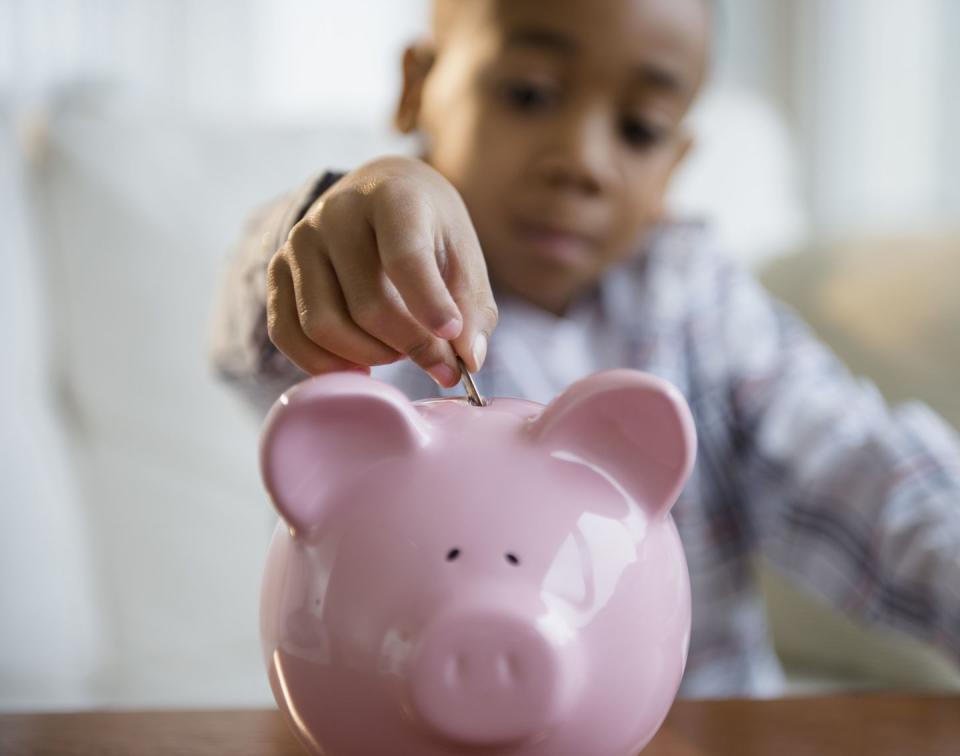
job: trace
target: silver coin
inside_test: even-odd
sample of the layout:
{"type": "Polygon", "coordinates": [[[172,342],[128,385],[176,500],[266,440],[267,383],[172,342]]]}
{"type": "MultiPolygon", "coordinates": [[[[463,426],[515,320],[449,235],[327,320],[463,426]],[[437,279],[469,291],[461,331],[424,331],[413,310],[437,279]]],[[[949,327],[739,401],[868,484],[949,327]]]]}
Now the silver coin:
{"type": "Polygon", "coordinates": [[[459,355],[456,359],[461,373],[461,382],[466,392],[469,403],[474,406],[485,406],[486,402],[480,394],[471,375],[459,355]]]}

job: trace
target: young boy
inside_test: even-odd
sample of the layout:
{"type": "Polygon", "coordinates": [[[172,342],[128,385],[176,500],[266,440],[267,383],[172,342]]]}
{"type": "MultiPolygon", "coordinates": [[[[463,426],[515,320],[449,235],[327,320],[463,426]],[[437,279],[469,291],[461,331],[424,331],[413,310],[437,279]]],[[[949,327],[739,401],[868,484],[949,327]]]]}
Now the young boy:
{"type": "Polygon", "coordinates": [[[688,556],[694,604],[691,646],[681,696],[772,695],[782,690],[782,673],[771,646],[750,560],[755,552],[854,617],[912,632],[960,659],[960,448],[951,430],[919,404],[891,413],[871,386],[855,381],[790,313],[770,299],[747,274],[711,249],[702,228],[665,221],[662,200],[671,175],[691,143],[681,123],[705,76],[712,14],[705,0],[437,0],[431,40],[406,50],[397,125],[424,137],[423,160],[384,157],[343,175],[327,174],[256,216],[228,274],[213,355],[219,370],[264,412],[283,390],[312,373],[377,366],[375,373],[417,399],[457,385],[459,354],[485,394],[521,396],[546,403],[574,380],[601,369],[629,366],[661,375],[684,392],[696,420],[700,446],[694,474],[673,511],[688,556]]]}

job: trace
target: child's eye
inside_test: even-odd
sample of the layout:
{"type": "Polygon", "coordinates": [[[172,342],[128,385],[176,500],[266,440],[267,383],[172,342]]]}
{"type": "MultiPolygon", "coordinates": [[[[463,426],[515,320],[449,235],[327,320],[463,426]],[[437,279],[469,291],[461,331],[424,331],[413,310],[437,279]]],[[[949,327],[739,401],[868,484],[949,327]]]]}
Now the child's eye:
{"type": "Polygon", "coordinates": [[[632,118],[625,118],[621,123],[621,133],[623,137],[631,146],[642,149],[653,146],[659,142],[663,136],[663,131],[641,120],[632,118]]]}
{"type": "Polygon", "coordinates": [[[508,105],[518,110],[527,111],[532,111],[540,109],[550,104],[556,97],[555,91],[550,87],[530,82],[522,82],[516,81],[505,84],[503,88],[503,95],[508,105]]]}

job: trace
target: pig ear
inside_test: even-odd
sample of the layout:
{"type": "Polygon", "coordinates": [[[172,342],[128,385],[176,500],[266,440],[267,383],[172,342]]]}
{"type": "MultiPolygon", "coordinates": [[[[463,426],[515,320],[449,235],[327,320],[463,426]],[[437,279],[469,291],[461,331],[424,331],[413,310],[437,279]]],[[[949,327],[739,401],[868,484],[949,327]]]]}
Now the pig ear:
{"type": "Polygon", "coordinates": [[[324,518],[330,505],[329,494],[333,487],[355,477],[385,458],[411,453],[428,442],[427,428],[411,403],[398,389],[360,373],[344,372],[313,377],[291,388],[276,401],[267,416],[260,443],[260,462],[263,481],[279,513],[295,532],[311,530],[324,518]]]}
{"type": "Polygon", "coordinates": [[[618,483],[651,515],[664,516],[674,504],[692,468],[696,450],[696,436],[693,420],[685,400],[673,386],[654,376],[631,370],[612,370],[596,374],[575,383],[549,404],[530,427],[538,442],[546,446],[553,456],[588,465],[618,483]]]}

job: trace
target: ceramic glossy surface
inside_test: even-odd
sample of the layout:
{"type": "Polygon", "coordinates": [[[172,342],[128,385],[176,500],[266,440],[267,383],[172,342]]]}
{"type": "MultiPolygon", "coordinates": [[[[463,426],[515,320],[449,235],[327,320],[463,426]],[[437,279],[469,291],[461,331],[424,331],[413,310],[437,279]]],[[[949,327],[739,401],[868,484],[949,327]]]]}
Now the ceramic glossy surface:
{"type": "Polygon", "coordinates": [[[484,407],[471,406],[464,398],[411,402],[394,388],[357,372],[311,377],[282,395],[268,415],[261,442],[262,479],[281,518],[270,546],[262,589],[261,636],[271,687],[281,710],[307,749],[328,756],[445,756],[470,753],[516,756],[633,756],[655,735],[675,697],[685,665],[690,629],[690,577],[670,511],[693,465],[696,438],[688,408],[678,392],[660,379],[634,371],[614,370],[579,380],[547,406],[497,397],[484,407]]]}

